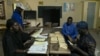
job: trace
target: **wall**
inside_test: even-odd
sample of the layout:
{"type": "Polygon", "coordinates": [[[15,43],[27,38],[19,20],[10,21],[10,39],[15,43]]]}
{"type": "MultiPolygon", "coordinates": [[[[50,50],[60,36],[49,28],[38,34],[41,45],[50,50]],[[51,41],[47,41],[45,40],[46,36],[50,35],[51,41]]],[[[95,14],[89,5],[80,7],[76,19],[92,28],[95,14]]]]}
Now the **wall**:
{"type": "MultiPolygon", "coordinates": [[[[74,22],[77,22],[81,20],[82,18],[82,9],[83,9],[82,5],[82,1],[80,0],[73,0],[75,1],[71,0],[27,0],[23,1],[23,3],[28,4],[32,10],[34,10],[38,11],[37,8],[38,10],[38,6],[62,6],[62,18],[60,20],[60,25],[62,26],[64,22],[66,22],[67,17],[72,16],[74,18],[74,22]],[[64,3],[68,3],[66,2],[71,3],[75,3],[75,11],[69,11],[65,12],[63,11],[64,9],[63,10],[64,6],[63,8],[64,3]],[[43,1],[43,5],[39,5],[39,1],[43,1]]],[[[37,18],[38,20],[38,17],[37,18]]]]}
{"type": "MultiPolygon", "coordinates": [[[[36,10],[38,14],[38,6],[62,6],[62,18],[60,20],[60,25],[62,26],[65,21],[66,23],[66,19],[70,16],[72,16],[74,20],[74,22],[76,22],[80,21],[84,19],[83,16],[83,8],[84,10],[83,4],[83,0],[73,0],[75,1],[71,0],[24,0],[23,2],[24,4],[28,4],[29,5],[31,10],[36,10]],[[69,11],[65,12],[63,11],[64,9],[64,5],[63,7],[64,3],[75,3],[75,10],[73,11],[69,11]],[[40,2],[38,1],[42,1],[44,3],[42,5],[38,3],[40,2]]],[[[37,18],[38,20],[38,15],[37,18]]],[[[84,0],[84,1],[85,1],[86,0],[84,0]]]]}
{"type": "Polygon", "coordinates": [[[6,0],[4,0],[5,8],[5,17],[7,17],[3,20],[0,20],[0,24],[5,24],[7,19],[11,18],[12,12],[13,12],[12,5],[13,1],[9,0],[11,1],[9,2],[6,0]],[[10,3],[11,3],[11,4],[10,5],[10,3]]]}
{"type": "MultiPolygon", "coordinates": [[[[28,9],[35,10],[37,11],[37,20],[35,20],[42,23],[42,19],[40,19],[38,18],[38,6],[62,6],[62,18],[60,19],[60,25],[62,26],[64,22],[66,22],[67,17],[72,16],[74,20],[74,22],[78,22],[78,21],[81,21],[83,19],[83,16],[82,15],[83,15],[83,1],[87,1],[87,0],[19,0],[19,2],[21,2],[24,3],[24,5],[26,5],[28,7],[28,9]],[[75,10],[74,11],[67,11],[67,12],[65,12],[63,11],[64,9],[63,5],[64,5],[64,3],[75,3],[75,10]],[[43,1],[43,4],[42,5],[41,4],[39,4],[39,1],[43,1]]],[[[13,8],[12,5],[7,5],[7,0],[5,0],[5,8],[6,8],[6,19],[10,18],[12,14],[13,8]]],[[[29,20],[30,22],[32,22],[32,23],[35,22],[34,20],[29,20]]],[[[12,3],[14,3],[18,1],[12,0],[12,3]]],[[[4,24],[5,20],[0,20],[0,21],[2,21],[4,24]],[[3,21],[4,21],[4,22],[3,21]]],[[[0,22],[1,23],[1,22],[0,22]]],[[[32,25],[32,24],[31,25],[32,25]]]]}
{"type": "Polygon", "coordinates": [[[99,2],[99,11],[96,24],[97,26],[95,27],[100,28],[100,0],[99,2]]]}

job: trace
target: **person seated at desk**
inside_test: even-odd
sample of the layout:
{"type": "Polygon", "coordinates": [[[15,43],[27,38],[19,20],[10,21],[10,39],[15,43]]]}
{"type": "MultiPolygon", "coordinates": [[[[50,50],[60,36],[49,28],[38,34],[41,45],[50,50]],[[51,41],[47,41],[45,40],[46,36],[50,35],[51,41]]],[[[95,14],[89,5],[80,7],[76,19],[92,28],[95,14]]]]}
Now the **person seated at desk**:
{"type": "Polygon", "coordinates": [[[19,30],[19,26],[17,22],[11,19],[8,19],[6,24],[6,28],[5,32],[3,36],[2,43],[3,44],[4,56],[26,56],[27,49],[25,47],[26,44],[31,42],[30,39],[31,39],[30,35],[19,30]]]}
{"type": "Polygon", "coordinates": [[[71,48],[70,48],[72,51],[72,56],[95,56],[95,54],[96,42],[92,36],[89,32],[88,29],[88,24],[84,21],[82,21],[77,24],[78,31],[80,35],[80,37],[77,43],[77,46],[73,45],[70,45],[71,48]]]}
{"type": "Polygon", "coordinates": [[[77,36],[78,34],[76,26],[73,24],[73,18],[72,17],[68,17],[66,24],[65,22],[62,29],[62,33],[64,36],[66,42],[68,40],[74,43],[77,41],[77,36]]]}

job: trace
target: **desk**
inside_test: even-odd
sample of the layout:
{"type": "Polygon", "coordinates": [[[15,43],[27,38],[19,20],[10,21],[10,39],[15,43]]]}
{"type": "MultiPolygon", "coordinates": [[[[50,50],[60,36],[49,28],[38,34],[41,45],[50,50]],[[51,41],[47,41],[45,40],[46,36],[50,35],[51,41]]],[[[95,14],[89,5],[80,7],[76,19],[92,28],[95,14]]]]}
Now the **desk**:
{"type": "Polygon", "coordinates": [[[39,55],[45,56],[49,56],[48,46],[48,42],[46,41],[42,42],[38,41],[35,41],[33,45],[31,46],[29,50],[31,51],[28,51],[28,54],[35,55],[35,56],[37,55],[41,56],[39,55]],[[46,48],[45,49],[45,47],[46,47],[46,48]],[[34,51],[33,52],[33,50],[34,50],[34,51]]]}
{"type": "Polygon", "coordinates": [[[53,43],[51,44],[50,45],[50,54],[70,54],[70,50],[68,49],[63,49],[62,47],[59,51],[59,47],[58,43],[53,43]]]}
{"type": "MultiPolygon", "coordinates": [[[[48,45],[49,38],[46,37],[42,35],[40,37],[40,33],[42,28],[40,30],[33,34],[31,36],[35,37],[36,40],[35,40],[33,44],[29,49],[28,54],[32,55],[36,55],[34,56],[38,55],[41,56],[39,55],[45,56],[49,56],[49,47],[48,49],[49,43],[48,45]],[[44,39],[46,40],[41,41],[40,39],[44,39]],[[35,36],[35,35],[36,35],[37,36],[35,36]],[[46,38],[44,38],[44,37],[45,37],[46,38]],[[39,42],[39,40],[40,40],[40,41],[39,42]]],[[[42,33],[43,35],[44,30],[42,33]]]]}
{"type": "Polygon", "coordinates": [[[50,54],[51,54],[51,56],[56,55],[56,56],[59,56],[59,55],[68,55],[71,54],[70,50],[68,48],[67,44],[65,42],[63,38],[63,36],[61,36],[62,34],[59,32],[49,34],[49,36],[50,38],[57,38],[58,40],[57,41],[54,41],[54,44],[53,42],[52,39],[50,40],[50,54]],[[64,44],[65,46],[64,47],[60,47],[60,42],[63,45],[64,44]],[[52,34],[52,36],[50,36],[52,34]],[[59,39],[61,39],[59,40],[59,39]],[[54,35],[54,36],[53,35],[54,35]]]}
{"type": "MultiPolygon", "coordinates": [[[[41,55],[43,56],[52,56],[56,55],[59,56],[60,54],[64,55],[62,54],[67,55],[71,54],[70,50],[68,49],[60,48],[59,50],[59,42],[55,43],[51,43],[51,42],[50,38],[51,39],[48,35],[48,40],[46,41],[50,42],[48,44],[48,48],[46,53],[44,54],[41,55]]],[[[54,29],[44,29],[43,32],[44,33],[48,33],[52,32],[52,33],[55,32],[54,29]],[[53,32],[51,31],[53,30],[53,32]]],[[[33,53],[30,55],[38,54],[39,56],[42,54],[40,53],[33,53]]],[[[58,28],[57,32],[59,30],[58,28]]]]}

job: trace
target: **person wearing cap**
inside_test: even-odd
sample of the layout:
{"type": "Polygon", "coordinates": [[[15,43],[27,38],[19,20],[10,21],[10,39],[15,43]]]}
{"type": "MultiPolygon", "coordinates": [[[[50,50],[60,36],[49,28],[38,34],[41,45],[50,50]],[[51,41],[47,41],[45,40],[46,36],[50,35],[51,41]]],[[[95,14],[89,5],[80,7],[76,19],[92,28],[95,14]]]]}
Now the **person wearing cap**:
{"type": "Polygon", "coordinates": [[[24,26],[22,18],[22,15],[21,15],[23,11],[25,8],[22,3],[16,3],[16,9],[14,11],[12,15],[12,19],[16,21],[20,26],[20,29],[23,30],[24,26]]]}
{"type": "Polygon", "coordinates": [[[65,22],[62,29],[62,33],[64,36],[66,43],[69,44],[67,42],[68,40],[72,42],[73,43],[75,43],[77,40],[78,33],[76,27],[73,22],[73,18],[72,17],[68,17],[67,22],[65,22]]]}
{"type": "Polygon", "coordinates": [[[95,56],[95,55],[96,41],[94,39],[90,33],[89,33],[88,29],[88,25],[85,21],[81,21],[77,23],[77,28],[80,35],[80,37],[77,43],[77,46],[73,45],[70,45],[70,50],[71,48],[72,54],[70,55],[74,56],[76,55],[77,56],[95,56]]]}

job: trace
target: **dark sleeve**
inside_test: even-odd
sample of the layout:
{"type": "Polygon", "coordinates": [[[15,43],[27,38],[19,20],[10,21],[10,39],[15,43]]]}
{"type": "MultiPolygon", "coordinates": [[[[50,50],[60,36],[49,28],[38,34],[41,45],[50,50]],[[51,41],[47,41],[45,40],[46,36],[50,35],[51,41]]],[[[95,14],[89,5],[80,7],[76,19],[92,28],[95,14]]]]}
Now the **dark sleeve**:
{"type": "Polygon", "coordinates": [[[93,42],[89,42],[87,45],[87,49],[89,56],[95,56],[95,52],[96,44],[93,42]]]}
{"type": "Polygon", "coordinates": [[[31,39],[31,36],[27,33],[22,32],[22,38],[23,42],[27,42],[26,41],[31,39]]]}
{"type": "Polygon", "coordinates": [[[16,48],[12,39],[12,38],[7,36],[7,38],[5,42],[6,42],[7,46],[5,46],[8,50],[9,55],[14,56],[14,54],[16,50],[16,48]]]}

